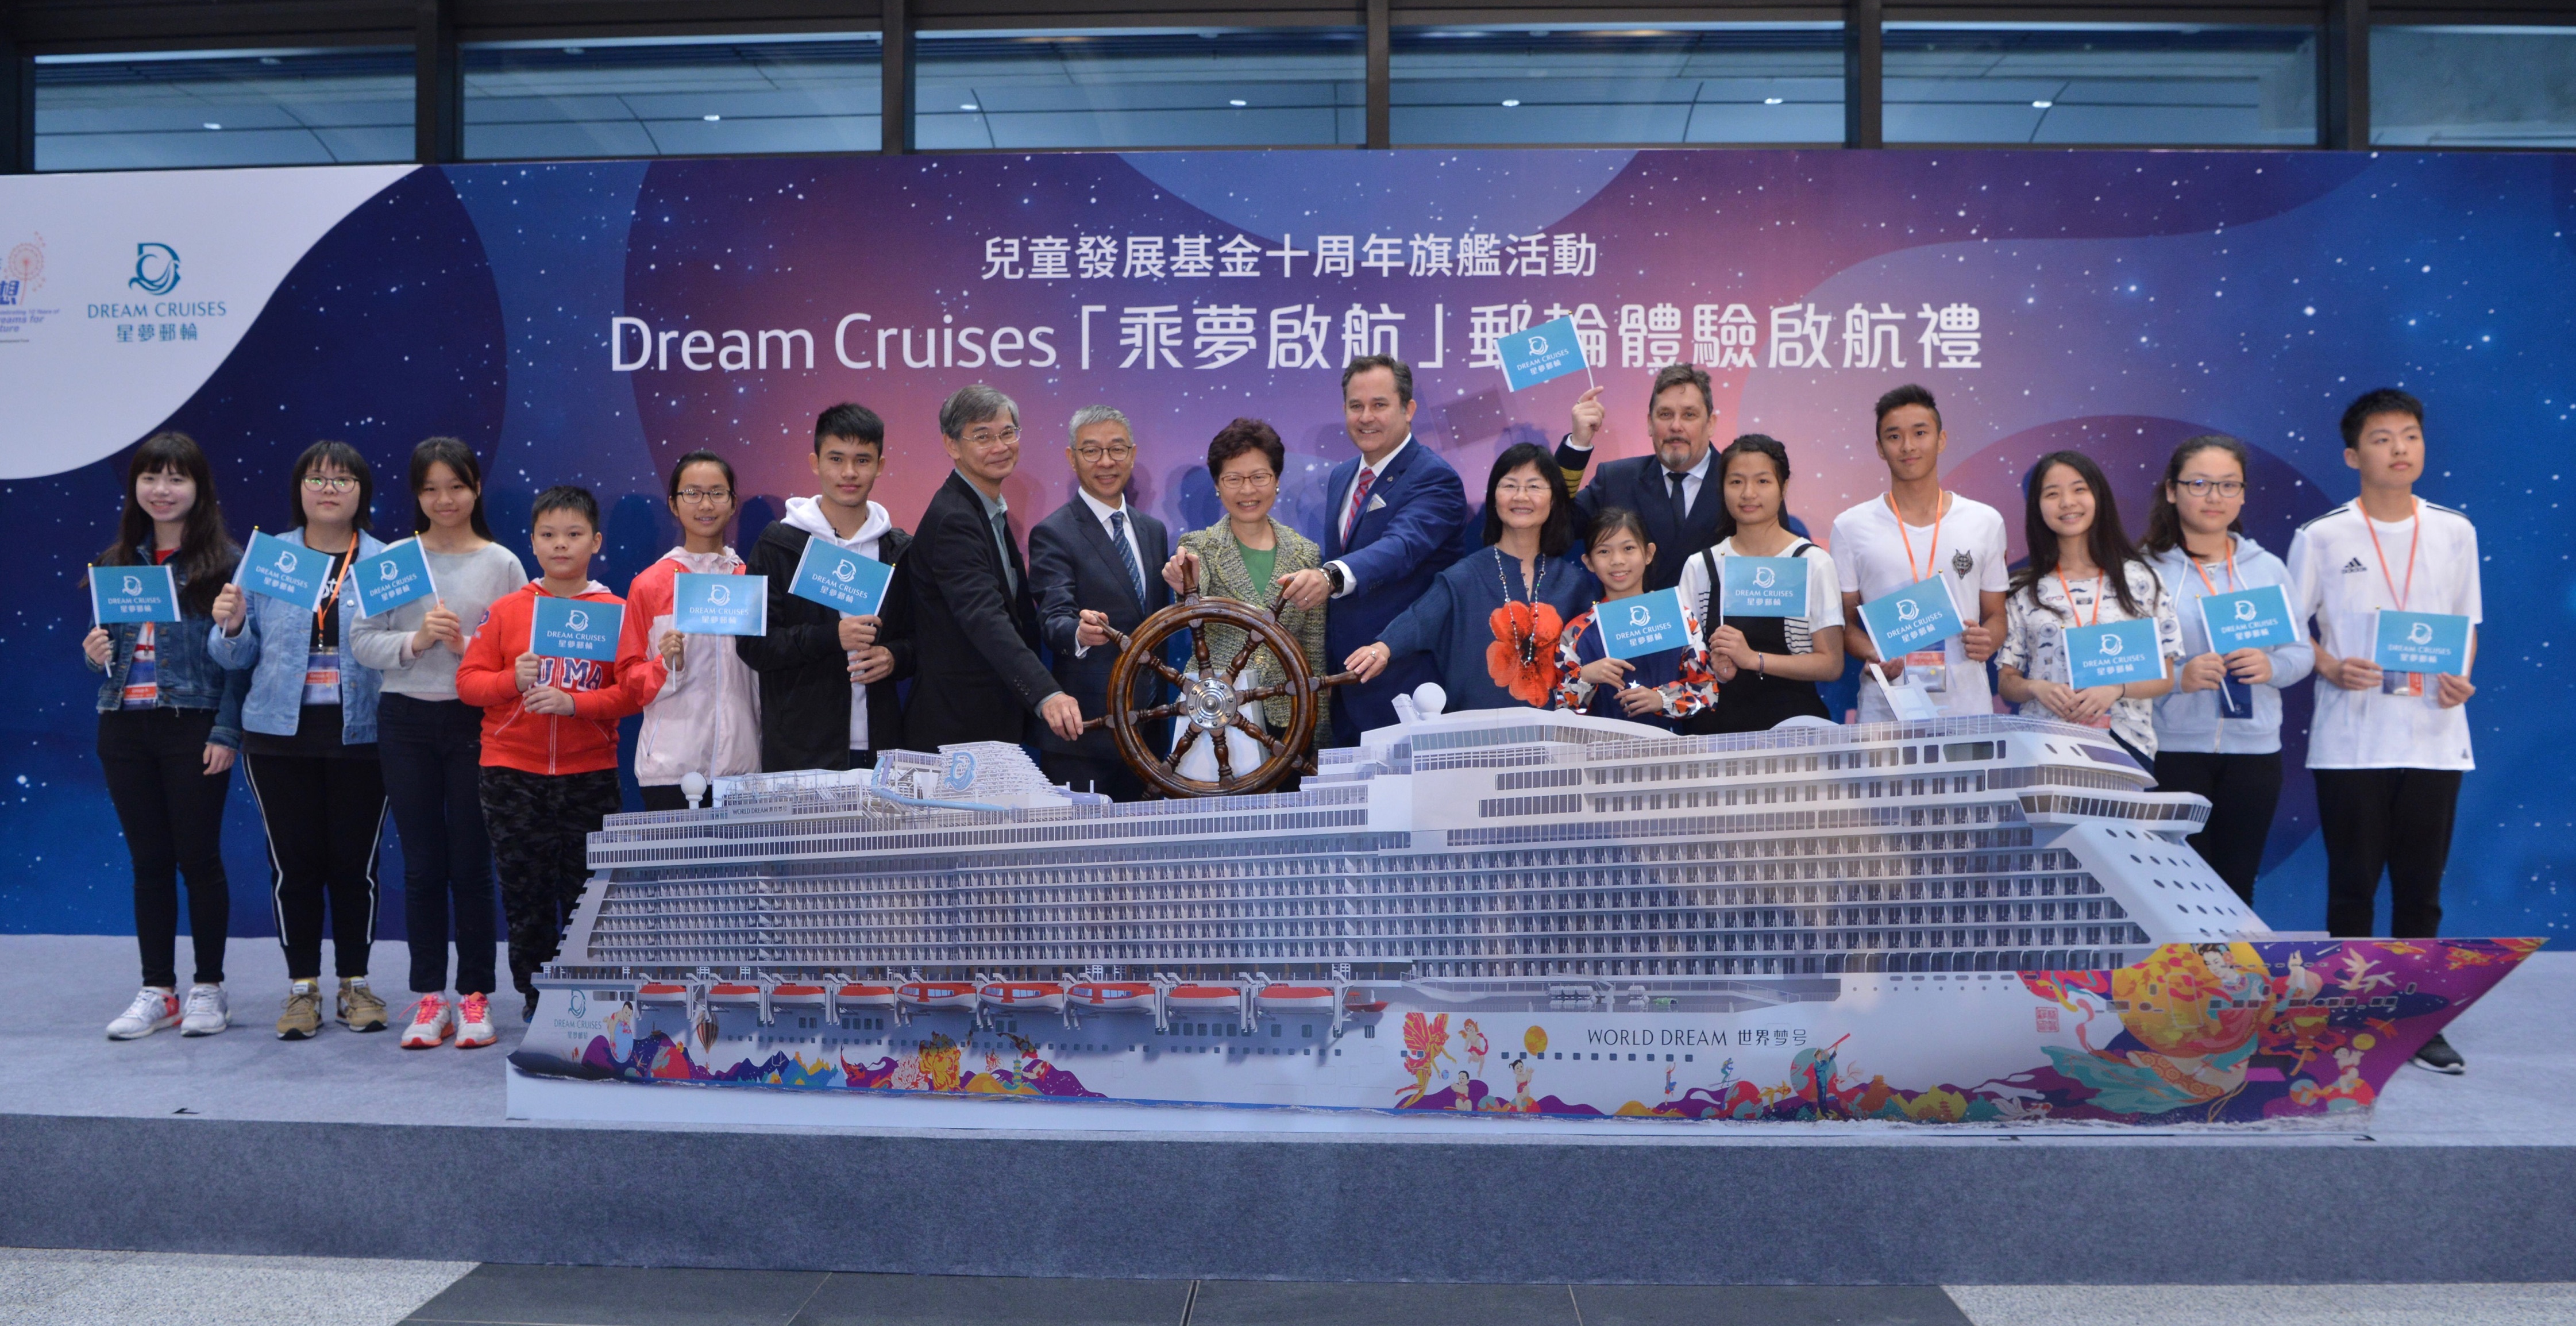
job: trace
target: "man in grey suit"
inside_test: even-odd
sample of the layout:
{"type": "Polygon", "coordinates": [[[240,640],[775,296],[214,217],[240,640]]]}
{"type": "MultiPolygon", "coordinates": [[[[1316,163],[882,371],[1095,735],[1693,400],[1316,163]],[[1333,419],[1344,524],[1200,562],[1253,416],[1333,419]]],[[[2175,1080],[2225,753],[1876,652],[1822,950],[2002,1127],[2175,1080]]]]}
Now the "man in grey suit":
{"type": "MultiPolygon", "coordinates": [[[[1113,407],[1092,404],[1071,417],[1069,454],[1079,485],[1074,498],[1039,522],[1029,533],[1030,571],[1042,632],[1053,653],[1056,683],[1079,702],[1084,720],[1102,715],[1116,653],[1103,626],[1131,634],[1146,617],[1170,603],[1172,594],[1159,573],[1171,552],[1165,525],[1126,502],[1125,493],[1137,452],[1129,420],[1113,407]]],[[[1049,730],[1041,736],[1041,767],[1052,781],[1106,793],[1118,801],[1142,800],[1146,787],[1120,757],[1111,734],[1103,728],[1069,741],[1049,730]]],[[[1148,746],[1159,750],[1166,734],[1160,722],[1148,729],[1148,746]]],[[[1140,693],[1140,703],[1154,703],[1161,692],[1160,685],[1140,693]]]]}

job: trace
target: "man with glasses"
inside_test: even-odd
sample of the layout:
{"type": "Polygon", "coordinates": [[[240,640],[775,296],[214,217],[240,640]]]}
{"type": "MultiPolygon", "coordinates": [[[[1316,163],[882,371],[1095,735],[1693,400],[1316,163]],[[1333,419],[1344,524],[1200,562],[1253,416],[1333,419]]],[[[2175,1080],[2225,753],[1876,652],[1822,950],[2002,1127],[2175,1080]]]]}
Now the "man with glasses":
{"type": "Polygon", "coordinates": [[[918,673],[904,713],[905,748],[932,752],[947,744],[981,741],[1025,742],[1032,714],[1063,743],[1079,739],[1083,721],[1081,705],[1060,687],[1038,656],[1040,633],[1028,568],[1009,530],[1003,485],[1017,465],[1021,435],[1016,403],[993,387],[977,383],[960,389],[943,404],[939,417],[942,445],[955,467],[924,510],[919,532],[888,593],[907,601],[918,673]]]}
{"type": "MultiPolygon", "coordinates": [[[[1068,453],[1078,482],[1075,497],[1029,530],[1029,567],[1043,636],[1054,654],[1056,684],[1077,700],[1085,720],[1103,714],[1115,655],[1104,627],[1131,634],[1146,617],[1170,603],[1171,593],[1159,574],[1170,550],[1165,525],[1126,502],[1125,493],[1137,451],[1128,418],[1111,406],[1091,404],[1072,415],[1068,453]]],[[[1118,754],[1112,735],[1103,728],[1069,741],[1050,731],[1040,734],[1041,766],[1051,780],[1081,790],[1101,791],[1118,801],[1143,800],[1146,787],[1118,754]]]]}
{"type": "Polygon", "coordinates": [[[768,770],[873,768],[877,751],[899,745],[901,724],[895,682],[910,674],[911,644],[874,615],[852,616],[787,592],[810,538],[817,538],[871,560],[898,566],[913,541],[870,496],[883,470],[884,424],[873,411],[854,402],[825,409],[816,422],[811,466],[822,487],[816,496],[790,498],[783,516],[766,527],[746,560],[746,573],[768,577],[767,633],[736,640],[738,656],[758,674],[761,699],[761,768],[768,770]]]}

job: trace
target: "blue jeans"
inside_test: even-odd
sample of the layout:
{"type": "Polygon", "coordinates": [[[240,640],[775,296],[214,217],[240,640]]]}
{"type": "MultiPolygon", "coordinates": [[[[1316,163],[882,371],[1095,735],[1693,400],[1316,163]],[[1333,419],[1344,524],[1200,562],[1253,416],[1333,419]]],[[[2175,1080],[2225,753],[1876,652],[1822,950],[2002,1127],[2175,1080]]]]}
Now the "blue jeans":
{"type": "Polygon", "coordinates": [[[478,793],[481,709],[455,700],[431,701],[388,692],[378,702],[378,745],[384,781],[403,849],[411,989],[418,994],[446,989],[451,928],[456,948],[456,989],[459,994],[494,992],[496,931],[491,847],[478,793]]]}

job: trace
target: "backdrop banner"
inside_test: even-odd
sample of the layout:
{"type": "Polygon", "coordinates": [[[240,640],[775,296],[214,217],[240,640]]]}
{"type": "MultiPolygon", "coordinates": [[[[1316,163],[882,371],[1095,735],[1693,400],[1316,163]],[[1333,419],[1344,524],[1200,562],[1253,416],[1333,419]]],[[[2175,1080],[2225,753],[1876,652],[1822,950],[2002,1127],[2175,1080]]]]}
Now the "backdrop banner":
{"type": "MultiPolygon", "coordinates": [[[[1501,447],[1561,436],[1583,373],[1508,392],[1499,339],[1569,318],[1610,412],[1599,460],[1646,451],[1646,389],[1656,365],[1691,359],[1714,376],[1717,439],[1763,431],[1790,449],[1790,507],[1821,538],[1836,512],[1881,490],[1869,403],[1908,380],[1937,394],[1949,432],[1945,482],[2018,518],[2023,466],[2050,449],[2081,448],[2104,465],[2135,533],[2166,454],[2184,437],[2224,431],[2255,451],[2245,528],[2268,549],[2355,491],[2335,427],[2342,404],[2369,386],[2401,385],[2429,403],[2427,498],[2469,513],[2492,560],[2472,717],[2480,769],[2467,780],[2445,901],[2455,933],[2557,933],[2576,906],[2576,717],[2545,665],[2576,604],[2575,511],[2561,498],[2576,390],[2576,157],[2488,153],[1543,151],[1539,150],[719,159],[26,176],[0,180],[0,544],[28,572],[0,630],[0,665],[25,697],[0,717],[0,768],[19,829],[0,843],[0,925],[12,931],[117,932],[131,928],[129,868],[92,750],[99,680],[80,663],[86,560],[111,537],[129,448],[156,429],[185,430],[211,452],[232,530],[288,523],[287,463],[316,438],[353,442],[374,464],[379,531],[410,531],[404,460],[424,436],[459,436],[486,459],[493,528],[523,550],[529,500],[548,483],[588,484],[610,514],[599,578],[618,587],[678,540],[661,498],[663,469],[695,447],[729,456],[746,499],[737,548],[813,483],[806,464],[814,415],[837,400],[863,401],[888,420],[889,464],[875,496],[909,529],[945,472],[935,408],[957,386],[989,381],[1021,404],[1024,457],[1006,493],[1020,529],[1073,495],[1065,420],[1092,402],[1125,410],[1141,444],[1132,498],[1182,531],[1221,520],[1205,443],[1237,415],[1270,420],[1290,448],[1278,518],[1319,536],[1325,469],[1344,455],[1337,373],[1352,354],[1393,353],[1415,366],[1415,436],[1480,485],[1501,447]]],[[[2276,926],[2322,924],[2322,859],[2304,758],[2305,686],[2289,692],[2289,780],[2258,904],[2276,926]]],[[[226,824],[239,933],[269,932],[264,844],[245,795],[226,824]]]]}

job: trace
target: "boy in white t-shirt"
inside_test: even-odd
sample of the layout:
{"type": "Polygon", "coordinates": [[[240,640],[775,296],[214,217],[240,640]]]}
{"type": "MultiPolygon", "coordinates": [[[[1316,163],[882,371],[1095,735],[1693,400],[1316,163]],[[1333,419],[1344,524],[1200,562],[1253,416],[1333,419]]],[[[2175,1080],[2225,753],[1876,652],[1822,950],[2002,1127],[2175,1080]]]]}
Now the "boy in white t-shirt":
{"type": "MultiPolygon", "coordinates": [[[[1947,439],[1933,396],[1920,385],[1908,384],[1887,392],[1876,403],[1877,450],[1889,468],[1889,492],[1845,511],[1834,520],[1829,544],[1839,573],[1846,624],[1845,645],[1863,665],[1879,661],[1891,684],[1922,684],[1945,715],[1979,715],[1994,712],[1986,668],[2004,634],[2007,573],[2005,524],[1995,508],[1940,489],[1937,467],[1947,439]],[[1860,605],[1920,582],[1939,574],[1968,626],[1941,647],[1883,661],[1861,618],[1860,605]]],[[[1888,721],[1894,717],[1883,695],[1864,676],[1859,703],[1860,722],[1888,721]]]]}
{"type": "MultiPolygon", "coordinates": [[[[2411,492],[2425,465],[2422,404],[2402,391],[2381,388],[2354,400],[2341,419],[2345,461],[2360,474],[2360,497],[2301,527],[2287,555],[2294,614],[2314,621],[2317,686],[2306,761],[2315,779],[2328,874],[2327,928],[2335,937],[2374,935],[2375,895],[2384,871],[2393,901],[2387,936],[2433,937],[2441,919],[2439,896],[2463,773],[2474,767],[2470,730],[2463,706],[2476,690],[2465,676],[2384,673],[2373,661],[2379,609],[2467,616],[2471,626],[2469,656],[2473,661],[2482,609],[2476,531],[2464,514],[2419,499],[2411,492]]],[[[2438,1035],[2414,1056],[2420,1066],[2447,1073],[2461,1072],[2462,1058],[2438,1035]]]]}

